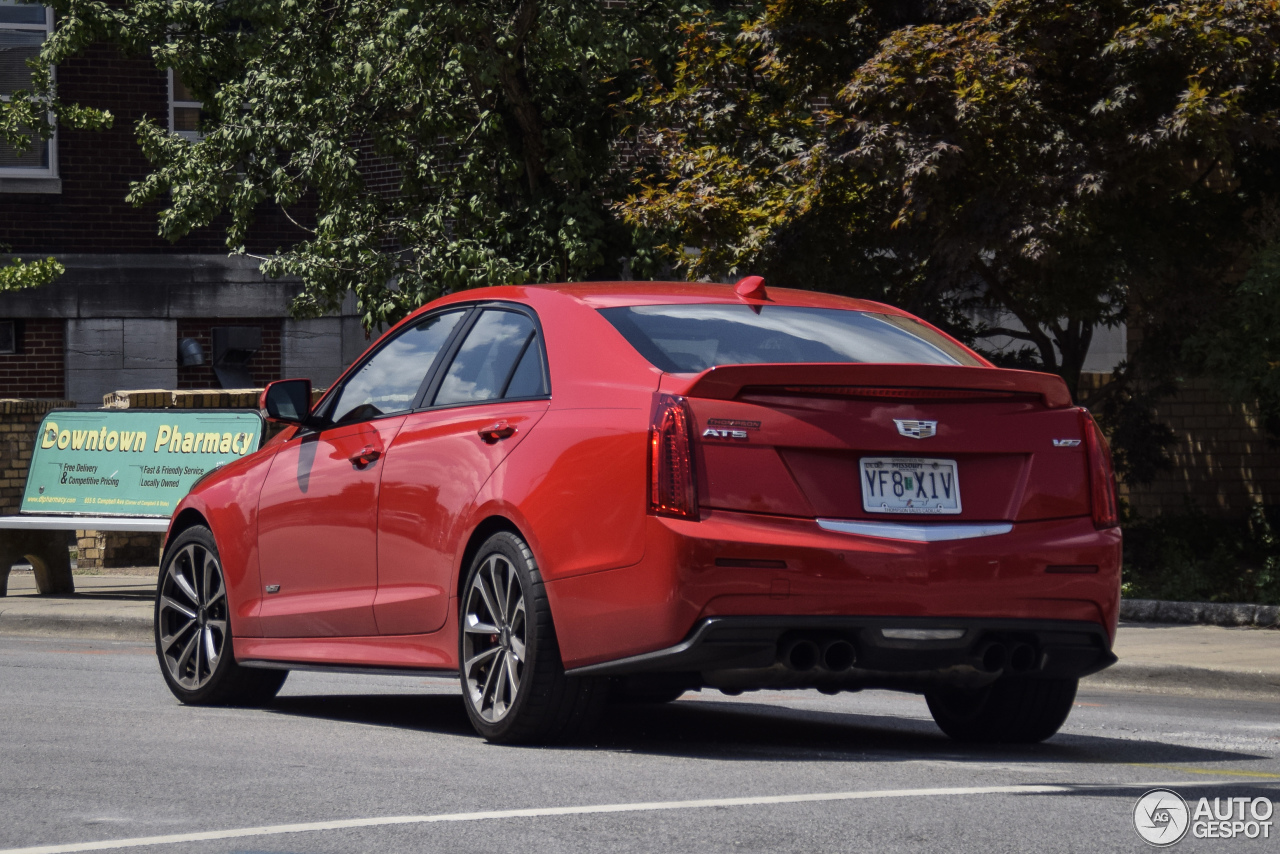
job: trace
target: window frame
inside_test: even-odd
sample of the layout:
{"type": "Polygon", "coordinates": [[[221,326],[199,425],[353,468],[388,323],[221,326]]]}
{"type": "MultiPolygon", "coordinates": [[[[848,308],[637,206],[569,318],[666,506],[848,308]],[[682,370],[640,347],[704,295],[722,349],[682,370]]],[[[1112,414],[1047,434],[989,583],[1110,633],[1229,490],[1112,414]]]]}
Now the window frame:
{"type": "Polygon", "coordinates": [[[175,110],[180,109],[197,109],[203,111],[203,101],[176,100],[175,73],[174,68],[167,68],[168,105],[168,125],[170,133],[177,135],[193,143],[201,140],[204,136],[201,131],[180,131],[175,128],[175,110]]]}
{"type": "MultiPolygon", "coordinates": [[[[0,179],[26,178],[31,179],[55,179],[59,178],[58,161],[58,129],[51,111],[47,116],[53,125],[53,131],[48,140],[42,140],[40,144],[48,146],[48,166],[37,168],[30,167],[0,166],[0,179]]],[[[42,6],[45,12],[45,25],[14,23],[0,23],[0,30],[20,32],[42,32],[46,41],[54,31],[54,11],[51,6],[40,4],[29,4],[42,6]]],[[[12,96],[0,94],[0,100],[10,101],[12,96]]],[[[49,70],[56,80],[56,66],[49,70]]],[[[0,187],[0,192],[4,191],[4,187],[0,187]]]]}
{"type": "Polygon", "coordinates": [[[473,406],[544,400],[550,400],[552,395],[549,360],[545,345],[545,338],[542,325],[536,312],[523,304],[504,301],[488,301],[472,304],[472,315],[465,319],[455,338],[451,339],[446,350],[442,350],[443,357],[433,368],[432,375],[417,401],[413,412],[450,410],[473,406]],[[523,315],[532,321],[535,333],[512,365],[512,374],[507,377],[508,386],[520,360],[531,346],[539,346],[544,394],[518,397],[500,397],[483,400],[457,402],[442,404],[426,403],[434,400],[447,373],[466,338],[485,310],[500,310],[523,315]]]}
{"type": "Polygon", "coordinates": [[[302,426],[308,432],[319,432],[409,414],[499,403],[550,400],[552,395],[549,359],[546,348],[544,331],[538,314],[528,306],[513,302],[489,300],[481,302],[450,304],[423,315],[353,363],[339,382],[334,384],[316,405],[302,426]],[[480,401],[471,401],[438,405],[426,405],[426,401],[433,400],[463,341],[485,309],[499,309],[525,315],[534,323],[535,333],[528,346],[540,347],[544,394],[514,398],[504,397],[480,401]],[[326,410],[334,405],[349,381],[389,344],[410,329],[431,318],[454,311],[462,311],[464,315],[449,337],[429,369],[410,409],[341,424],[331,421],[326,410]]]}
{"type": "Polygon", "coordinates": [[[441,361],[452,353],[452,348],[462,330],[469,329],[472,319],[472,307],[468,305],[451,305],[418,317],[388,337],[354,363],[343,375],[340,381],[332,386],[315,406],[302,426],[316,432],[321,432],[408,414],[416,411],[423,395],[424,387],[428,386],[438,371],[441,361]],[[409,408],[392,413],[386,413],[369,418],[339,423],[332,421],[330,411],[345,390],[348,384],[366,365],[380,354],[392,343],[408,332],[435,317],[454,312],[463,314],[429,367],[417,391],[409,408]]]}
{"type": "Polygon", "coordinates": [[[11,333],[12,349],[5,349],[0,344],[0,356],[17,355],[23,355],[23,342],[22,338],[23,328],[22,318],[0,318],[0,329],[7,325],[11,328],[11,333]]]}

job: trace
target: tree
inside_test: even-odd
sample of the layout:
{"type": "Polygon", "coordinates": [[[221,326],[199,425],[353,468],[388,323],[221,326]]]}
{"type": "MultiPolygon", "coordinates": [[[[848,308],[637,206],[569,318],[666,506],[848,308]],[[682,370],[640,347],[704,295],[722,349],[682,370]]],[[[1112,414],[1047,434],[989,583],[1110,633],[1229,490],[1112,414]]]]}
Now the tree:
{"type": "Polygon", "coordinates": [[[653,78],[642,97],[666,122],[645,131],[656,157],[641,178],[642,189],[621,206],[629,220],[662,233],[668,258],[693,274],[713,277],[755,267],[800,285],[889,298],[946,323],[981,306],[1018,319],[1006,328],[961,328],[960,333],[1004,333],[1027,343],[1022,360],[1059,373],[1075,388],[1096,326],[1126,322],[1146,329],[1143,348],[1119,373],[1102,408],[1125,424],[1119,456],[1130,472],[1149,477],[1158,461],[1142,446],[1168,437],[1150,420],[1149,401],[1186,367],[1181,344],[1225,297],[1229,280],[1267,241],[1262,214],[1280,204],[1280,5],[1274,0],[1207,0],[1162,4],[1132,0],[1011,0],[924,8],[917,25],[898,26],[865,0],[808,3],[846,21],[808,40],[794,38],[799,3],[778,0],[734,34],[722,34],[718,45],[745,69],[733,86],[754,77],[781,91],[750,121],[740,121],[742,98],[718,79],[697,30],[687,34],[675,87],[653,78]],[[881,26],[885,34],[849,72],[823,51],[881,26]],[[697,202],[708,197],[731,216],[723,223],[698,215],[697,202]],[[735,121],[752,140],[721,140],[735,121]],[[704,251],[693,260],[679,256],[679,247],[700,244],[704,251]],[[704,108],[719,97],[734,107],[718,111],[704,108]],[[691,169],[690,162],[715,162],[716,169],[691,169]]]}
{"type": "MultiPolygon", "coordinates": [[[[241,254],[259,211],[273,205],[294,219],[300,240],[260,259],[268,275],[297,275],[305,287],[295,311],[312,315],[332,309],[354,288],[368,327],[387,323],[444,291],[483,285],[576,279],[603,273],[631,253],[630,234],[606,205],[623,174],[616,168],[621,94],[634,57],[659,58],[671,16],[664,3],[639,1],[609,12],[596,0],[404,0],[283,0],[277,4],[243,0],[136,0],[123,4],[93,0],[54,0],[60,22],[41,58],[52,66],[96,40],[153,57],[158,68],[171,67],[204,102],[203,138],[193,143],[148,120],[138,124],[139,142],[155,169],[132,187],[129,198],[137,203],[161,200],[160,233],[173,240],[211,223],[226,229],[228,250],[241,254]]],[[[106,122],[110,116],[59,99],[55,80],[46,74],[33,87],[34,99],[68,122],[106,122]]],[[[35,127],[41,118],[31,110],[22,120],[35,127]]]]}
{"type": "MultiPolygon", "coordinates": [[[[855,0],[774,0],[752,13],[703,13],[682,23],[679,58],[670,77],[651,67],[642,87],[630,99],[635,137],[648,158],[641,162],[632,191],[617,206],[630,223],[647,231],[657,254],[656,260],[691,278],[728,279],[751,271],[781,283],[890,300],[934,316],[949,314],[936,300],[927,306],[916,299],[917,263],[900,251],[896,235],[874,227],[867,217],[890,202],[870,198],[875,188],[867,184],[843,197],[818,193],[814,170],[840,116],[835,97],[886,36],[905,25],[954,20],[973,13],[974,4],[855,0]]],[[[953,327],[963,319],[953,312],[943,320],[953,327]]]]}
{"type": "Polygon", "coordinates": [[[1224,381],[1226,390],[1234,399],[1256,406],[1268,434],[1273,438],[1280,438],[1280,242],[1261,252],[1217,312],[1205,318],[1202,327],[1187,340],[1185,350],[1188,361],[1224,381]]]}

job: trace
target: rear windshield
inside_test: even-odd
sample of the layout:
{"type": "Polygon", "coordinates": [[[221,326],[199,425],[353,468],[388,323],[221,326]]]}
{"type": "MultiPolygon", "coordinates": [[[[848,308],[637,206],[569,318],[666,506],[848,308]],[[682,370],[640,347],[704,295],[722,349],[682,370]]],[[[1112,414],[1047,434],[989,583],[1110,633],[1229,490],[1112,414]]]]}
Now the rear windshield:
{"type": "Polygon", "coordinates": [[[895,363],[981,366],[973,354],[918,321],[906,317],[850,310],[773,306],[679,304],[607,308],[599,310],[636,350],[662,371],[687,374],[722,365],[770,363],[895,363]]]}

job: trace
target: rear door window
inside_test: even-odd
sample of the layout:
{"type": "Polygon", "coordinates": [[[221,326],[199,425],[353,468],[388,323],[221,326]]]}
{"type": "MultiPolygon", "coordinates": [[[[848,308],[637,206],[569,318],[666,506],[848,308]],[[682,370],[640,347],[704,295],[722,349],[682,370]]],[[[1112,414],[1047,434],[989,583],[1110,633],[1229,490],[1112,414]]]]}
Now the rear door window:
{"type": "Polygon", "coordinates": [[[545,376],[541,347],[534,322],[522,313],[500,309],[486,309],[471,328],[448,369],[434,400],[436,406],[453,405],[493,400],[546,395],[545,376]]]}
{"type": "Polygon", "coordinates": [[[697,373],[720,365],[779,363],[886,363],[962,365],[978,366],[983,364],[974,354],[913,318],[862,311],[785,306],[761,306],[710,304],[682,304],[606,308],[599,311],[654,366],[671,373],[697,373]]]}

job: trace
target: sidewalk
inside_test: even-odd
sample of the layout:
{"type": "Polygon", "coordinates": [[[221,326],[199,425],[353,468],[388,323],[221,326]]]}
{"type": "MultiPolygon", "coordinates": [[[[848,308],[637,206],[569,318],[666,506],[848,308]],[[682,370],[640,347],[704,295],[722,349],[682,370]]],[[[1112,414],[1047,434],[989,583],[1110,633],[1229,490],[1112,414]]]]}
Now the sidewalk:
{"type": "Polygon", "coordinates": [[[1167,625],[1131,622],[1121,624],[1114,650],[1120,660],[1116,665],[1085,680],[1081,687],[1177,694],[1192,694],[1255,699],[1268,698],[1280,700],[1280,629],[1238,628],[1198,625],[1167,625]]]}
{"type": "MultiPolygon", "coordinates": [[[[1150,623],[1122,623],[1115,647],[1120,663],[1082,682],[1083,689],[1119,690],[1280,700],[1280,630],[1192,625],[1165,625],[1150,623]]],[[[9,583],[9,596],[0,600],[0,634],[81,637],[152,642],[152,614],[156,575],[133,569],[134,575],[75,575],[76,594],[64,596],[38,596],[32,573],[12,573],[9,583]]]]}
{"type": "Polygon", "coordinates": [[[149,575],[74,575],[76,594],[41,596],[36,592],[34,573],[13,571],[9,577],[8,595],[0,600],[0,634],[94,638],[152,642],[152,616],[158,568],[149,575]]]}

